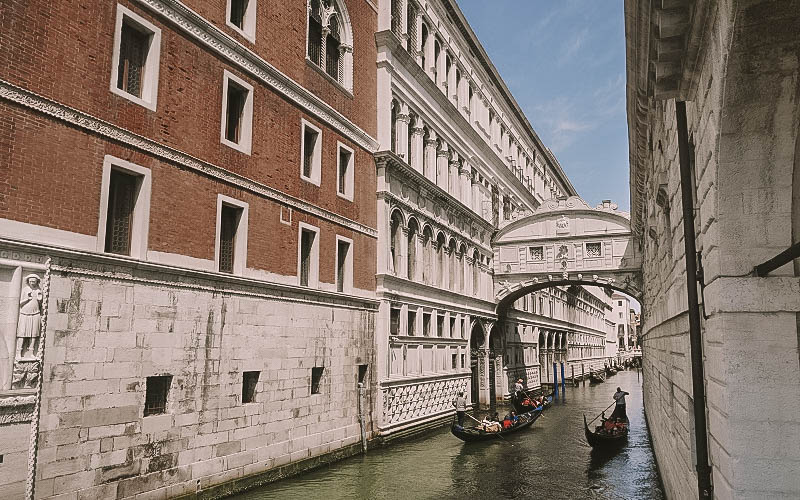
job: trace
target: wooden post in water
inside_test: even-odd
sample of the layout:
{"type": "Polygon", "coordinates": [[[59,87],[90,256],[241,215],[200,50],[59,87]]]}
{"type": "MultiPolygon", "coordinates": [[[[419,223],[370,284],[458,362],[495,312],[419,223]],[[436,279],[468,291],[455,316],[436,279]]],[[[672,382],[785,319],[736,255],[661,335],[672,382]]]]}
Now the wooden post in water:
{"type": "Polygon", "coordinates": [[[558,388],[558,381],[557,364],[555,361],[553,364],[553,385],[554,399],[558,401],[558,393],[559,395],[558,388]]]}
{"type": "Polygon", "coordinates": [[[575,374],[574,365],[571,365],[571,380],[573,387],[575,384],[575,374]]]}
{"type": "Polygon", "coordinates": [[[561,371],[561,380],[562,396],[562,400],[564,400],[564,402],[566,398],[565,383],[565,367],[563,362],[562,361],[560,365],[561,371]]]}
{"type": "Polygon", "coordinates": [[[581,379],[585,386],[585,371],[583,363],[581,365],[581,379]]]}

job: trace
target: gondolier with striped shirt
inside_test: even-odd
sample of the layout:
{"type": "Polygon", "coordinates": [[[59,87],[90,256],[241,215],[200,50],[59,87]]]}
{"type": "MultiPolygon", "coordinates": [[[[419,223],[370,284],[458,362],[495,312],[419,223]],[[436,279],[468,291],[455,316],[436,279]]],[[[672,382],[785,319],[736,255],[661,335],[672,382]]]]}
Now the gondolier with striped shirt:
{"type": "Polygon", "coordinates": [[[620,387],[617,387],[617,392],[613,395],[613,399],[616,401],[616,405],[614,411],[611,416],[611,419],[621,419],[623,420],[627,418],[626,409],[626,405],[625,396],[630,394],[628,392],[622,391],[620,387]]]}

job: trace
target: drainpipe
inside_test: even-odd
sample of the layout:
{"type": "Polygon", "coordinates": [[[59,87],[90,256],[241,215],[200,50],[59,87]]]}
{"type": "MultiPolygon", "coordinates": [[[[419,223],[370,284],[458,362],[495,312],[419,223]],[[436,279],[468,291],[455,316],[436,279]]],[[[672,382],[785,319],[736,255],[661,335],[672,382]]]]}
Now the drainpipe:
{"type": "Polygon", "coordinates": [[[367,442],[366,435],[365,422],[362,407],[362,402],[364,395],[365,390],[363,382],[358,382],[358,400],[357,402],[358,416],[360,427],[360,433],[362,449],[362,453],[367,453],[367,442]]]}
{"type": "Polygon", "coordinates": [[[688,141],[688,132],[685,101],[676,101],[676,114],[680,170],[680,180],[682,204],[686,270],[690,345],[693,393],[693,410],[695,426],[696,464],[699,500],[712,498],[711,468],[708,464],[708,449],[703,362],[700,315],[697,287],[697,274],[695,229],[693,199],[688,141]]]}

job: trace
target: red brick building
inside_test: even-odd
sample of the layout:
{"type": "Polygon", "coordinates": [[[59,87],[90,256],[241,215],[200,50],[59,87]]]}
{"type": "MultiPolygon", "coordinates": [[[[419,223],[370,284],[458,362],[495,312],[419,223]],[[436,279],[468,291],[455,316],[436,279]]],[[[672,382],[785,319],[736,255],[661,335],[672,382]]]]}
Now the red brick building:
{"type": "MultiPolygon", "coordinates": [[[[376,8],[370,0],[328,0],[290,3],[274,0],[124,0],[110,3],[78,1],[50,2],[9,0],[0,16],[0,277],[0,453],[7,458],[0,468],[0,497],[21,495],[27,460],[27,429],[35,399],[35,360],[41,349],[21,336],[26,294],[29,274],[38,273],[44,293],[39,314],[47,322],[45,343],[36,490],[43,497],[76,492],[120,498],[151,490],[169,496],[216,488],[238,488],[242,478],[284,465],[347,452],[360,438],[357,383],[367,385],[362,408],[369,408],[374,342],[376,243],[375,165],[376,136],[376,8]]],[[[371,433],[371,417],[365,414],[363,426],[371,433]]]]}

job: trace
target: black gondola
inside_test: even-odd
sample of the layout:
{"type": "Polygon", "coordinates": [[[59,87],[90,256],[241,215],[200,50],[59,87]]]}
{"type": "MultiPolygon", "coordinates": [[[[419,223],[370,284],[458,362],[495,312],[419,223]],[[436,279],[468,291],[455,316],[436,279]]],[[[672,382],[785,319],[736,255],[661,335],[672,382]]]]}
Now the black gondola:
{"type": "Polygon", "coordinates": [[[529,412],[518,415],[519,421],[510,427],[497,432],[488,432],[476,427],[462,427],[455,424],[451,427],[451,433],[458,438],[466,442],[470,442],[483,441],[495,439],[499,436],[504,436],[530,426],[538,419],[541,414],[541,409],[529,412]]]}
{"type": "Polygon", "coordinates": [[[600,383],[605,382],[605,375],[599,372],[592,372],[590,375],[590,383],[600,383]]]}
{"type": "Polygon", "coordinates": [[[585,414],[584,416],[585,436],[590,446],[596,449],[609,449],[620,446],[626,443],[629,431],[629,421],[627,417],[622,421],[616,424],[616,428],[610,432],[604,429],[605,420],[597,427],[594,432],[589,429],[585,414]]]}
{"type": "MultiPolygon", "coordinates": [[[[515,411],[519,414],[534,411],[539,407],[534,406],[530,398],[525,397],[521,399],[517,399],[512,395],[511,401],[515,411]]],[[[552,394],[545,397],[544,403],[541,408],[543,410],[548,408],[551,405],[553,398],[552,394]]]]}

